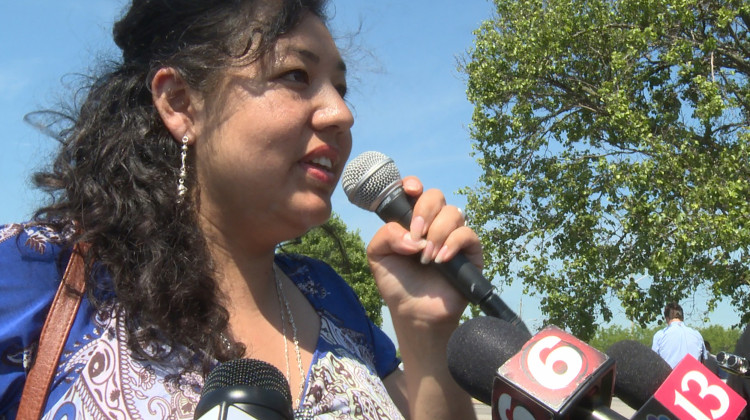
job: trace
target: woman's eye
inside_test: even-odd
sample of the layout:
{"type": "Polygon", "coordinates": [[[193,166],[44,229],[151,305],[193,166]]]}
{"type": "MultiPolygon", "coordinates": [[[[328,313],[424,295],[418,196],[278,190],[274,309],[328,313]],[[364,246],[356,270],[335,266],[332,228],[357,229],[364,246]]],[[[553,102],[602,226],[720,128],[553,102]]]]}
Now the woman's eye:
{"type": "Polygon", "coordinates": [[[310,80],[309,76],[307,72],[303,70],[293,70],[285,73],[281,76],[281,80],[282,79],[290,81],[297,83],[309,84],[310,80]]]}

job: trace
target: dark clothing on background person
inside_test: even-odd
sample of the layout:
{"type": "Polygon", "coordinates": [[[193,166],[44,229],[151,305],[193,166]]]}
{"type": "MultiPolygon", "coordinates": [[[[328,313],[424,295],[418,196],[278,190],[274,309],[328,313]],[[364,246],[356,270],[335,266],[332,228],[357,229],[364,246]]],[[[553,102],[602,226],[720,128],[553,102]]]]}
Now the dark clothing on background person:
{"type": "MultiPolygon", "coordinates": [[[[727,385],[728,385],[750,404],[750,379],[741,377],[736,375],[728,374],[727,385]]],[[[746,358],[750,358],[750,326],[746,326],[743,332],[735,345],[734,354],[746,358]]],[[[750,411],[747,406],[742,412],[738,418],[738,420],[750,420],[750,411]]]]}

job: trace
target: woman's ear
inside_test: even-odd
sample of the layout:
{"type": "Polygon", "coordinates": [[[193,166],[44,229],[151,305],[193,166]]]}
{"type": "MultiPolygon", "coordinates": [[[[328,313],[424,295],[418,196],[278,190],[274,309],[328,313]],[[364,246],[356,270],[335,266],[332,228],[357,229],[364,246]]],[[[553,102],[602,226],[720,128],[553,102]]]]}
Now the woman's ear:
{"type": "Polygon", "coordinates": [[[192,140],[198,131],[196,126],[197,116],[201,108],[197,96],[193,95],[192,91],[177,71],[170,67],[163,67],[158,70],[152,79],[151,84],[152,100],[163,122],[176,142],[180,142],[183,136],[188,135],[192,140]]]}

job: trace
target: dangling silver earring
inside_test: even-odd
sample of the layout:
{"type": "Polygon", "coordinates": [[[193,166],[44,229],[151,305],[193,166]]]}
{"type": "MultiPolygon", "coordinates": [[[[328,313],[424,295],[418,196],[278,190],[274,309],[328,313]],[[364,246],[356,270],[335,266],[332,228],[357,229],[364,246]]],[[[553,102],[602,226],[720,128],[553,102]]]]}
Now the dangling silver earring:
{"type": "Polygon", "coordinates": [[[188,147],[189,138],[187,134],[182,137],[181,156],[181,164],[179,176],[177,189],[178,197],[178,202],[182,202],[184,197],[187,192],[187,186],[186,188],[185,183],[187,176],[186,161],[187,157],[188,147]]]}

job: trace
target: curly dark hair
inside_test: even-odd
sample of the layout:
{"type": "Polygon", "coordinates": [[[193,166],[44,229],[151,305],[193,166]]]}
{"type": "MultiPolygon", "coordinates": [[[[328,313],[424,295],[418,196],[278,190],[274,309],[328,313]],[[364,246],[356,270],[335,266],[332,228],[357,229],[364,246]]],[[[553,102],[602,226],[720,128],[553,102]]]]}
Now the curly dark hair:
{"type": "MultiPolygon", "coordinates": [[[[62,145],[50,169],[34,174],[34,184],[52,194],[52,202],[36,211],[34,220],[64,231],[75,230],[70,246],[79,241],[90,244],[86,258],[89,274],[87,280],[88,297],[100,308],[114,304],[125,313],[128,327],[128,344],[136,357],[163,363],[177,351],[185,353],[183,369],[201,369],[205,374],[215,359],[222,361],[241,356],[245,350],[239,345],[225,346],[221,334],[228,325],[228,313],[222,305],[207,244],[197,223],[196,204],[188,199],[178,205],[177,182],[180,164],[180,148],[164,125],[152,101],[149,82],[159,68],[170,67],[176,69],[189,86],[209,97],[229,66],[246,65],[258,59],[272,47],[278,37],[293,29],[306,13],[312,13],[325,21],[325,0],[133,0],[123,16],[113,27],[114,40],[122,51],[122,59],[108,64],[98,77],[91,77],[83,102],[68,113],[70,125],[58,135],[62,145]],[[154,353],[153,348],[172,350],[154,353]],[[115,295],[115,300],[102,298],[115,295]]],[[[195,180],[188,177],[186,184],[195,188],[195,180]]]]}

